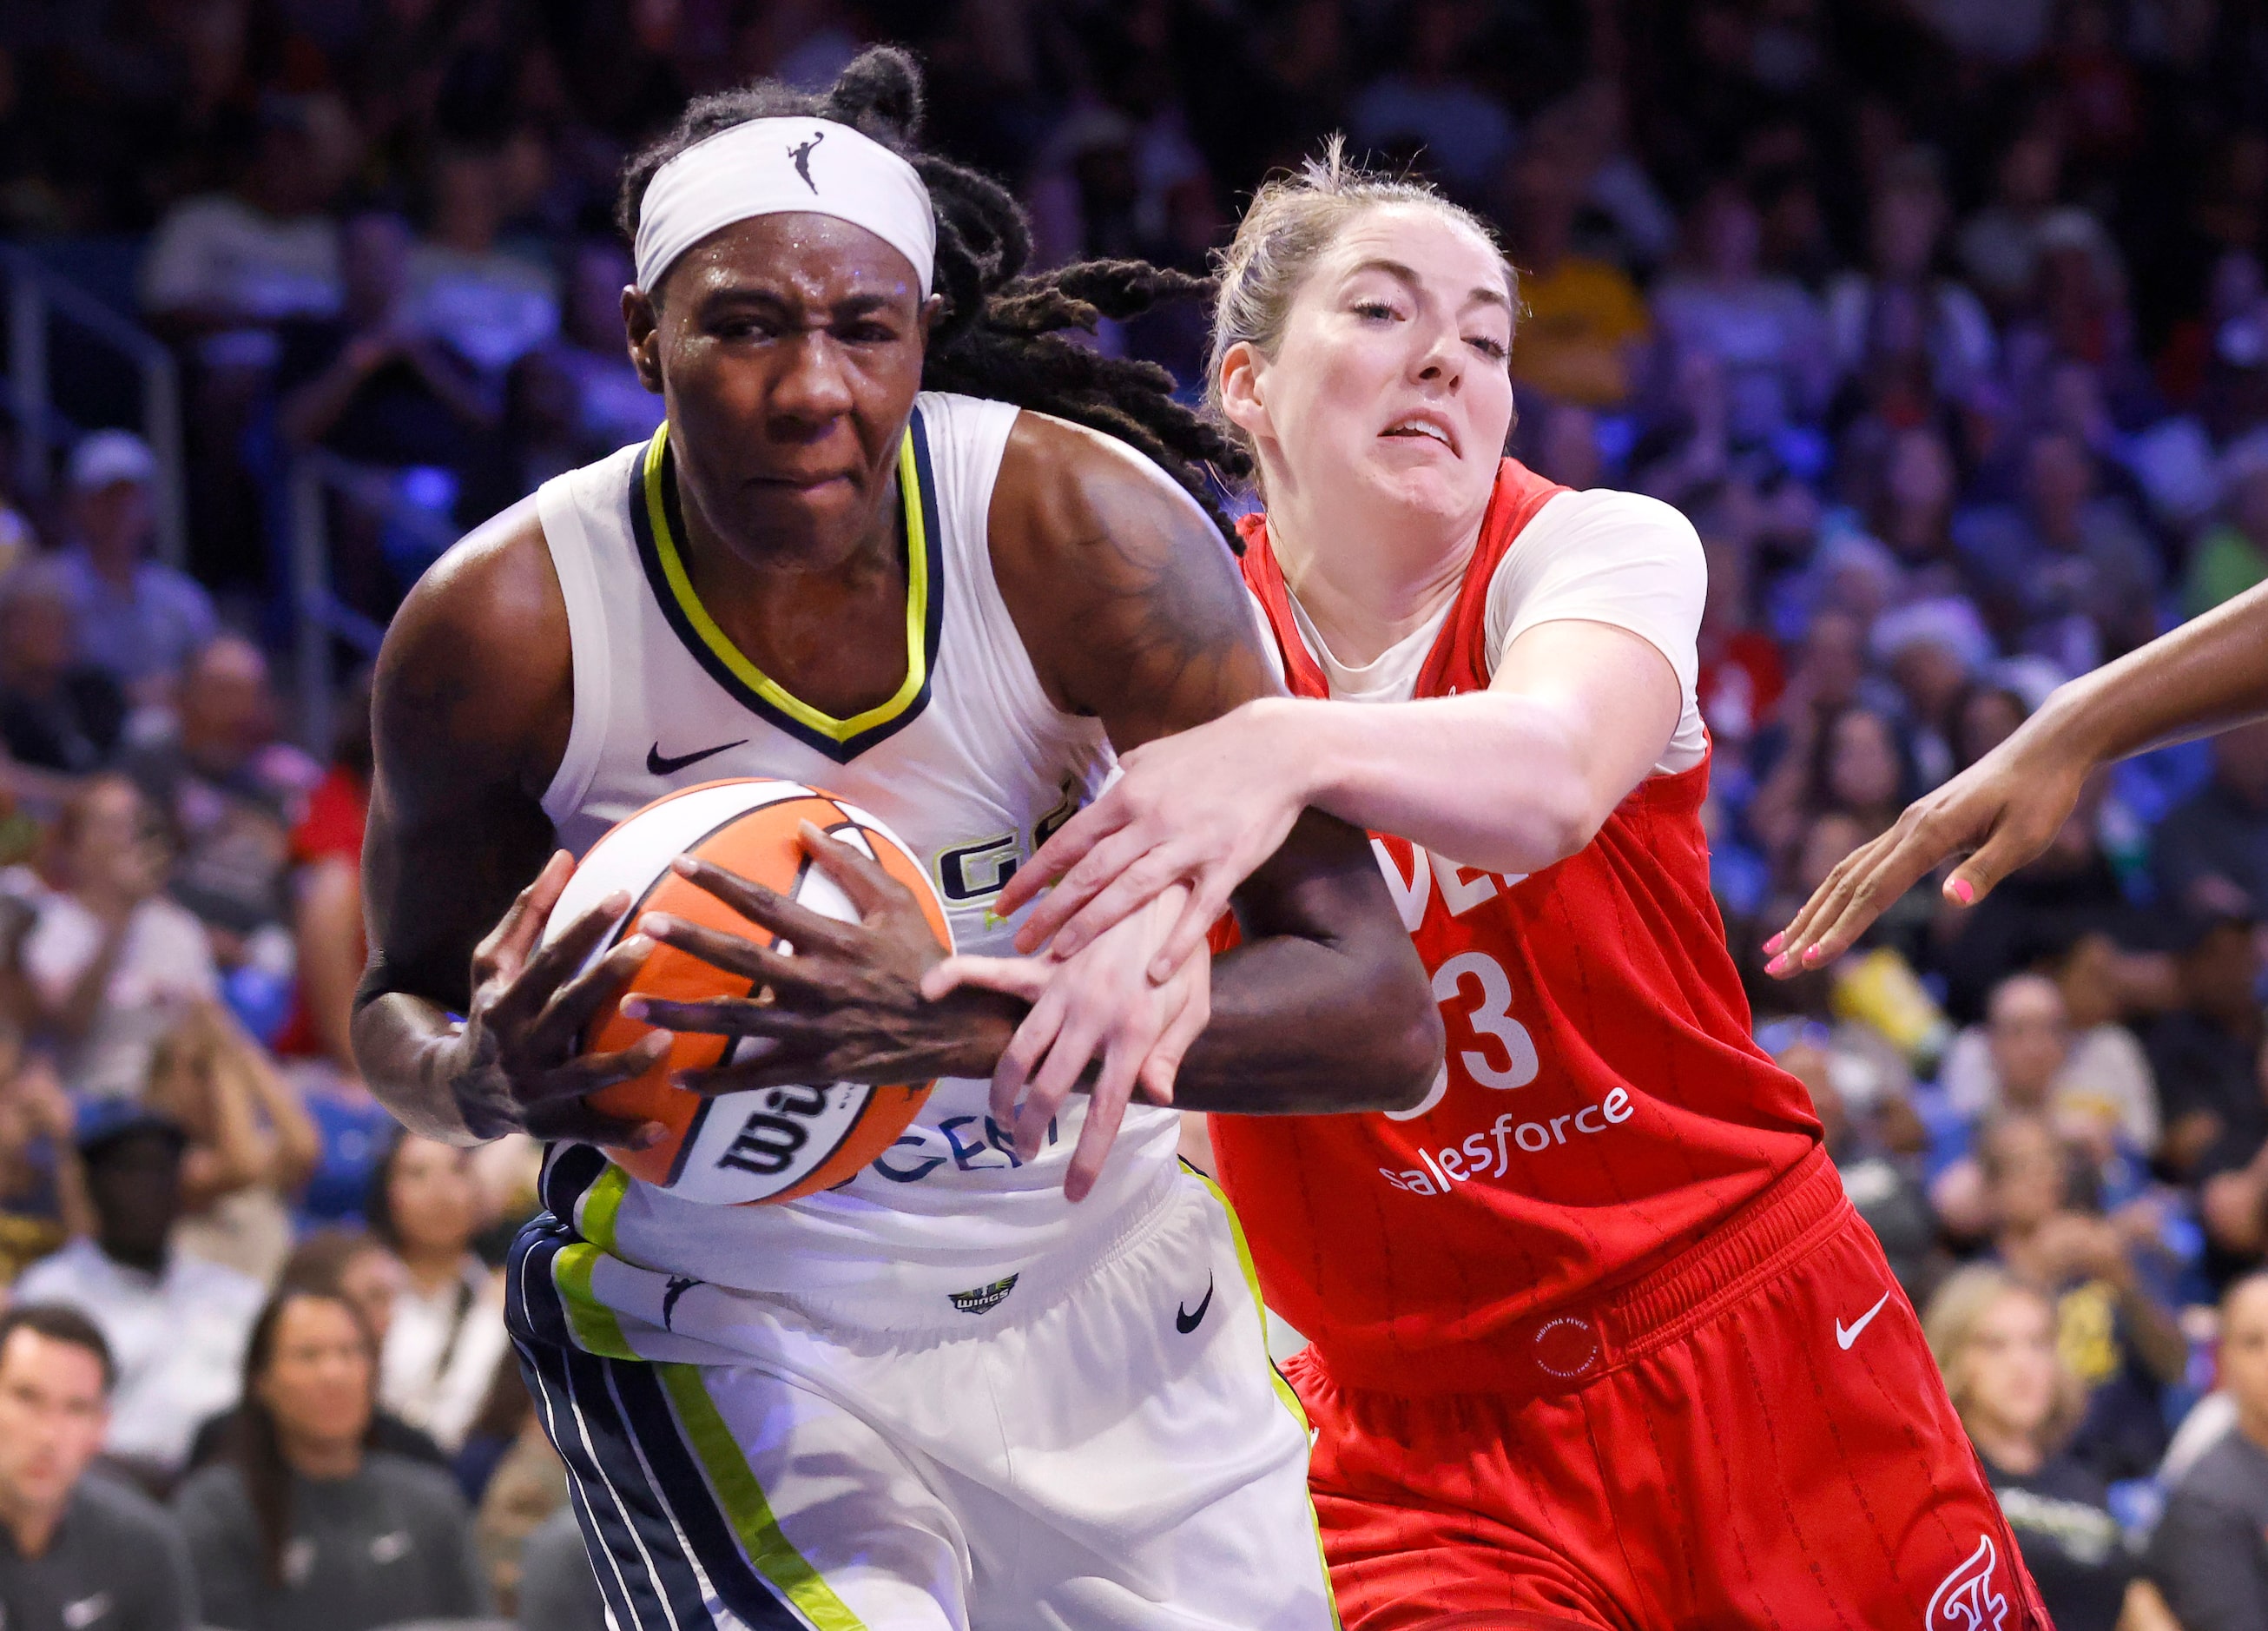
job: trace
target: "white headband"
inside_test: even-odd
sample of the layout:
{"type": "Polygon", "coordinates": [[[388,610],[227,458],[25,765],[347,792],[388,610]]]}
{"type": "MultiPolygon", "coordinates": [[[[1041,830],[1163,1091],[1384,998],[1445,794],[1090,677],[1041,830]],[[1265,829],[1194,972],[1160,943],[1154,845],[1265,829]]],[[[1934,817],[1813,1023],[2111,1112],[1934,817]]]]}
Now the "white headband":
{"type": "Polygon", "coordinates": [[[851,127],[818,118],[762,118],[731,127],[686,149],[659,168],[641,201],[634,250],[638,286],[651,292],[676,259],[711,233],[742,220],[775,213],[803,211],[828,215],[865,228],[900,251],[913,264],[924,294],[930,291],[935,255],[936,225],[927,188],[907,160],[851,127]]]}

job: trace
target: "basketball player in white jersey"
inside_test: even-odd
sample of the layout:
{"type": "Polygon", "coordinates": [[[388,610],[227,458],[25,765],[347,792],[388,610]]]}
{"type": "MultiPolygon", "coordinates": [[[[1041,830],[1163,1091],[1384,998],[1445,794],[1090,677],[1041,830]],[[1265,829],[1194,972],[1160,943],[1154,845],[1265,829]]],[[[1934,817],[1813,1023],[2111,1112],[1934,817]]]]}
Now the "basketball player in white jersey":
{"type": "MultiPolygon", "coordinates": [[[[1425,1093],[1440,1059],[1438,1014],[1360,832],[1309,818],[1236,899],[1247,942],[1164,1008],[1137,1007],[1130,1039],[1028,1157],[987,1113],[988,1081],[1023,1010],[986,993],[924,1001],[918,981],[939,954],[896,888],[843,847],[806,837],[868,914],[822,934],[790,904],[709,867],[696,881],[795,943],[794,966],[751,943],[655,917],[586,975],[575,971],[627,902],[612,901],[536,949],[571,852],[671,787],[735,774],[785,777],[833,790],[887,821],[931,868],[964,948],[1005,948],[1012,928],[987,910],[1016,865],[1101,784],[1114,754],[1277,690],[1223,537],[1164,465],[1233,453],[1168,400],[1158,371],[1104,360],[1044,331],[1145,303],[1164,275],[1119,264],[1015,283],[1028,246],[1013,202],[987,181],[910,150],[919,88],[904,57],[875,51],[819,99],[767,85],[699,102],[624,182],[638,279],[623,301],[632,359],[669,410],[655,439],[561,477],[469,537],[418,586],[387,636],[376,698],[378,762],[364,867],[373,953],[356,1015],[356,1052],[374,1089],[413,1128],[464,1143],[517,1128],[554,1140],[541,1217],[514,1245],[508,1313],[618,1631],[745,1626],[1319,1631],[1336,1623],[1305,1490],[1307,1435],[1271,1368],[1241,1235],[1218,1195],[1174,1164],[1174,1113],[1125,1101],[1141,1052],[1208,999],[1211,1018],[1169,1086],[1177,1104],[1222,1111],[1406,1107],[1425,1093]],[[647,1006],[655,1023],[760,1040],[690,1086],[945,1078],[898,1146],[841,1189],[777,1207],[703,1207],[629,1178],[593,1146],[642,1135],[590,1110],[584,1096],[644,1070],[655,1049],[578,1058],[576,1037],[659,939],[770,987],[773,1000],[647,1006]]],[[[1167,914],[1086,955],[1138,993],[1167,914]]],[[[1043,1067],[1078,1071],[1098,1034],[1081,1018],[1043,1067]]]]}

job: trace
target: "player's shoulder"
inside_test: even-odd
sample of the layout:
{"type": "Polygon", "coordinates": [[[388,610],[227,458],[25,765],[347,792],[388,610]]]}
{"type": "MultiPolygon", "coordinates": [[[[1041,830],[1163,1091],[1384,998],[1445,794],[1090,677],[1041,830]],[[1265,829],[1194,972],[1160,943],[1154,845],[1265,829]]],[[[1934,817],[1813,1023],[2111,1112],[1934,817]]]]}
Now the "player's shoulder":
{"type": "Polygon", "coordinates": [[[1522,535],[1522,543],[1546,548],[1582,542],[1587,545],[1618,538],[1650,549],[1699,554],[1700,542],[1691,521],[1672,505],[1647,495],[1606,487],[1564,491],[1543,506],[1522,535]]]}
{"type": "Polygon", "coordinates": [[[1034,410],[1020,410],[1008,434],[995,492],[993,523],[1034,528],[1035,542],[1068,544],[1094,542],[1116,526],[1133,527],[1132,542],[1157,536],[1160,526],[1185,527],[1208,533],[1214,531],[1201,508],[1169,474],[1146,454],[1121,438],[1034,410]]]}
{"type": "Polygon", "coordinates": [[[402,750],[418,743],[454,762],[459,749],[475,748],[507,752],[551,739],[572,706],[572,654],[565,601],[534,499],[531,495],[474,529],[426,571],[396,613],[381,646],[377,670],[376,724],[381,736],[402,750]]]}

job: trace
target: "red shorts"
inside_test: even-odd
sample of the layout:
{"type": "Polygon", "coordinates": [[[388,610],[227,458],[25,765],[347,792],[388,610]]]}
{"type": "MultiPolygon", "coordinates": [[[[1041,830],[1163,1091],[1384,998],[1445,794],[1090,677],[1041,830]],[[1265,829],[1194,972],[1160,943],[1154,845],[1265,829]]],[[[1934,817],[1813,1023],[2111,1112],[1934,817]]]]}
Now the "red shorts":
{"type": "Polygon", "coordinates": [[[1913,1311],[1823,1154],[1814,1155],[1724,1228],[1653,1274],[1582,1310],[1528,1323],[1507,1335],[1534,1357],[1535,1386],[1528,1391],[1407,1398],[1337,1387],[1311,1348],[1287,1369],[1317,1430],[1311,1482],[1346,1631],[1514,1627],[1663,1631],[1668,1627],[1931,1631],[2051,1631],[2049,1620],[1943,1387],[1913,1311]]]}

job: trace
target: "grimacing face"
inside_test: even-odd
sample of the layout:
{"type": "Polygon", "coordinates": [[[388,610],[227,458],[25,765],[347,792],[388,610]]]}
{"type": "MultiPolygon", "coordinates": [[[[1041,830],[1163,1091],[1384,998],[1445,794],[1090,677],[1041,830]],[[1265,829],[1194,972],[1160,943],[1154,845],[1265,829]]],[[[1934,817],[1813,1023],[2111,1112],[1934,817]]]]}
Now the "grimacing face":
{"type": "Polygon", "coordinates": [[[1219,385],[1225,412],[1256,442],[1271,501],[1286,485],[1313,495],[1315,513],[1359,519],[1405,511],[1476,528],[1491,496],[1514,410],[1508,362],[1513,325],[1501,257],[1473,231],[1429,206],[1395,203],[1374,207],[1351,219],[1314,263],[1296,297],[1272,358],[1248,343],[1232,346],[1223,358],[1219,385]]]}
{"type": "Polygon", "coordinates": [[[631,287],[622,296],[632,358],[644,383],[666,397],[681,496],[714,534],[752,565],[824,570],[844,560],[881,520],[902,436],[920,381],[927,335],[943,302],[924,292],[906,256],[865,229],[828,216],[792,211],[740,221],[703,240],[668,268],[655,298],[631,287]]]}

